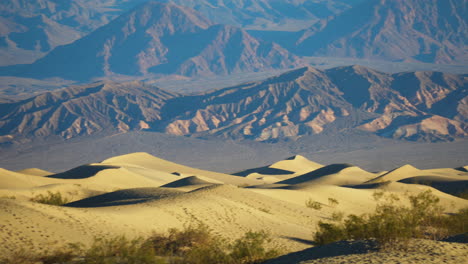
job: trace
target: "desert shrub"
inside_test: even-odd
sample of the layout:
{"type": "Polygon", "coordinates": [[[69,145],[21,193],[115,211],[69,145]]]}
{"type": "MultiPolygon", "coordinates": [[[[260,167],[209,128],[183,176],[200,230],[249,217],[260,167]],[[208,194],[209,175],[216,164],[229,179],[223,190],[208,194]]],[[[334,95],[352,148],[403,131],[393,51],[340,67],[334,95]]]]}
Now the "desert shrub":
{"type": "Polygon", "coordinates": [[[331,216],[331,220],[334,221],[338,222],[342,221],[344,217],[344,213],[342,212],[333,212],[331,216]]]}
{"type": "Polygon", "coordinates": [[[231,247],[232,249],[230,255],[234,261],[234,263],[260,263],[268,259],[276,257],[280,254],[278,249],[271,249],[267,250],[265,246],[266,243],[270,242],[269,236],[266,232],[262,231],[260,232],[248,232],[242,237],[236,240],[231,247]]]}
{"type": "Polygon", "coordinates": [[[34,253],[30,250],[23,249],[15,251],[8,256],[0,259],[0,264],[35,264],[39,263],[43,264],[66,263],[71,262],[76,256],[77,252],[73,251],[74,248],[70,246],[59,249],[52,252],[45,252],[41,254],[34,253]]]}
{"type": "Polygon", "coordinates": [[[259,263],[279,255],[279,250],[275,248],[267,249],[267,245],[270,241],[269,235],[265,232],[247,232],[240,238],[230,243],[213,234],[206,225],[201,224],[196,226],[187,227],[182,230],[170,229],[168,234],[154,234],[146,239],[141,238],[130,240],[123,236],[111,238],[96,238],[90,247],[85,249],[83,245],[71,244],[61,249],[41,255],[37,254],[30,254],[28,250],[19,251],[8,258],[0,259],[1,264],[8,263],[27,264],[38,263],[47,264],[51,263],[88,264],[111,264],[115,263],[124,264],[143,264],[147,263],[156,264],[168,263],[173,264],[248,264],[259,263]]]}
{"type": "Polygon", "coordinates": [[[313,199],[308,199],[305,204],[306,204],[307,207],[317,210],[320,210],[322,208],[322,204],[316,201],[311,200],[313,199]]]}
{"type": "MultiPolygon", "coordinates": [[[[443,211],[441,206],[439,206],[439,199],[433,195],[430,191],[426,191],[413,196],[408,196],[410,206],[398,205],[394,203],[399,199],[395,196],[387,195],[383,203],[379,203],[374,213],[359,215],[349,215],[344,220],[337,223],[318,222],[318,230],[314,236],[316,243],[325,244],[336,241],[350,239],[376,239],[380,246],[384,247],[405,243],[412,238],[427,238],[438,239],[451,234],[466,232],[466,226],[468,210],[462,210],[458,214],[450,215],[443,215],[443,211]]],[[[380,200],[383,196],[380,192],[373,196],[380,200]]]]}
{"type": "Polygon", "coordinates": [[[0,264],[33,264],[38,263],[38,259],[36,255],[34,254],[29,250],[21,249],[23,250],[19,250],[12,252],[7,256],[0,256],[0,264]]]}
{"type": "Polygon", "coordinates": [[[328,198],[328,202],[330,206],[337,206],[339,203],[337,199],[333,198],[328,198]]]}
{"type": "Polygon", "coordinates": [[[84,263],[94,264],[121,263],[129,264],[148,263],[154,264],[155,263],[164,263],[160,258],[156,257],[155,253],[148,241],[141,239],[136,239],[130,240],[122,236],[112,238],[110,239],[105,239],[97,238],[89,249],[84,253],[83,260],[84,263]]]}
{"type": "Polygon", "coordinates": [[[51,253],[46,253],[42,256],[37,257],[38,262],[45,264],[66,263],[70,262],[74,259],[76,258],[79,253],[79,252],[76,251],[78,248],[72,246],[68,246],[54,251],[51,253]]]}
{"type": "Polygon", "coordinates": [[[199,225],[195,227],[191,226],[186,228],[183,230],[179,230],[174,228],[169,230],[168,235],[162,234],[153,234],[148,240],[157,255],[167,256],[180,255],[194,248],[213,244],[216,239],[212,236],[210,231],[207,226],[203,224],[199,224],[199,225]]]}
{"type": "Polygon", "coordinates": [[[323,245],[338,241],[344,240],[347,239],[346,232],[345,234],[345,229],[340,225],[336,224],[328,223],[320,221],[318,224],[318,231],[315,233],[314,238],[315,243],[319,245],[323,245]]]}
{"type": "Polygon", "coordinates": [[[170,229],[168,235],[159,234],[155,234],[148,240],[157,255],[168,257],[170,258],[170,263],[185,263],[189,264],[216,263],[225,264],[248,263],[258,263],[278,255],[279,250],[275,249],[266,250],[266,244],[270,241],[267,232],[248,232],[242,237],[236,240],[231,244],[222,239],[211,232],[206,225],[200,224],[198,226],[185,228],[184,230],[170,229]]]}
{"type": "Polygon", "coordinates": [[[50,191],[48,191],[46,195],[41,194],[37,195],[30,199],[31,201],[45,204],[54,205],[62,205],[68,203],[69,201],[67,198],[63,197],[61,193],[59,192],[54,193],[50,191]]]}

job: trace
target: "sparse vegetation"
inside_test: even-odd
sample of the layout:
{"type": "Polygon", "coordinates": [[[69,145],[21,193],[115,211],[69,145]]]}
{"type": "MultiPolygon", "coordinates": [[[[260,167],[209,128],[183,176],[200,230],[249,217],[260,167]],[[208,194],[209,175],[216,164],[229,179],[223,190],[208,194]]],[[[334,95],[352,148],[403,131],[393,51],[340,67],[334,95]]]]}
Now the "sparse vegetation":
{"type": "Polygon", "coordinates": [[[84,252],[83,257],[84,263],[94,264],[109,263],[140,263],[144,264],[157,263],[165,263],[162,259],[157,257],[154,253],[152,245],[147,241],[143,239],[136,239],[130,240],[122,236],[121,236],[109,239],[96,239],[90,248],[84,252]]]}
{"type": "Polygon", "coordinates": [[[359,215],[349,215],[344,219],[336,223],[318,222],[318,230],[315,234],[314,238],[317,244],[326,244],[337,241],[352,239],[375,239],[381,247],[393,246],[406,243],[412,238],[420,238],[439,239],[451,235],[467,232],[468,214],[468,209],[462,210],[456,214],[450,215],[444,215],[442,207],[439,204],[439,199],[428,190],[417,195],[411,195],[407,197],[411,206],[406,206],[395,204],[400,199],[393,195],[385,195],[381,192],[374,193],[374,197],[377,201],[384,197],[384,201],[379,203],[374,213],[359,215]]]}
{"type": "Polygon", "coordinates": [[[313,199],[308,199],[305,204],[306,204],[307,207],[317,210],[321,210],[322,208],[322,204],[319,202],[311,200],[313,199]]]}
{"type": "Polygon", "coordinates": [[[333,212],[331,218],[332,221],[338,221],[336,222],[342,221],[344,217],[344,213],[342,212],[333,212]]]}
{"type": "Polygon", "coordinates": [[[207,263],[232,264],[247,264],[260,263],[266,260],[280,255],[280,251],[276,248],[269,249],[266,244],[270,242],[269,236],[265,231],[255,232],[249,231],[240,238],[231,243],[213,234],[206,225],[201,224],[195,227],[188,227],[182,230],[170,229],[167,234],[154,234],[145,239],[141,238],[131,240],[121,236],[109,239],[97,238],[89,248],[85,250],[82,244],[71,244],[64,248],[39,256],[26,253],[29,251],[19,251],[6,259],[0,260],[0,263],[61,263],[80,264],[84,263],[97,264],[105,263],[147,264],[203,264],[207,263]]]}
{"type": "Polygon", "coordinates": [[[329,197],[331,198],[328,198],[328,202],[330,206],[334,207],[338,205],[339,203],[337,199],[333,198],[329,197]]]}
{"type": "Polygon", "coordinates": [[[244,236],[239,239],[237,239],[231,247],[231,252],[229,255],[233,262],[231,263],[260,263],[268,259],[276,257],[280,255],[279,249],[271,249],[267,250],[265,246],[266,243],[270,242],[269,235],[263,231],[259,232],[255,232],[249,231],[244,236]]]}
{"type": "Polygon", "coordinates": [[[66,198],[62,196],[63,195],[59,192],[55,192],[48,191],[46,195],[41,194],[37,195],[30,199],[31,201],[40,203],[45,204],[53,205],[57,205],[57,206],[65,204],[69,202],[69,199],[66,198]]]}

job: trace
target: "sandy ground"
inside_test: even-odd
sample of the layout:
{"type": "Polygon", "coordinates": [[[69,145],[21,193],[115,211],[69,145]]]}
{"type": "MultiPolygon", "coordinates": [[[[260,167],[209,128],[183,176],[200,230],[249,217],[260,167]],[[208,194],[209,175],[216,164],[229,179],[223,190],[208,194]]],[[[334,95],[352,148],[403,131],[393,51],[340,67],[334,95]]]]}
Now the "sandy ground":
{"type": "MultiPolygon", "coordinates": [[[[376,190],[384,190],[402,197],[409,193],[418,193],[429,189],[441,200],[441,204],[453,212],[468,205],[468,201],[454,196],[426,185],[401,182],[416,177],[442,184],[456,181],[458,185],[468,182],[468,173],[462,170],[448,169],[421,170],[408,165],[387,172],[371,173],[349,164],[320,165],[301,156],[295,156],[264,167],[251,169],[237,176],[191,168],[154,157],[145,153],[134,153],[107,159],[98,163],[86,164],[59,174],[54,174],[38,169],[28,169],[16,172],[0,169],[0,255],[6,255],[16,250],[47,251],[74,241],[89,244],[95,237],[123,235],[130,237],[146,236],[154,232],[165,232],[170,228],[182,228],[186,226],[201,223],[208,225],[214,232],[228,239],[236,239],[248,231],[264,230],[271,233],[273,244],[283,247],[285,253],[306,250],[302,253],[319,249],[315,248],[310,249],[312,236],[318,221],[329,219],[334,212],[358,214],[372,211],[376,205],[373,195],[376,190]],[[29,200],[39,195],[47,195],[48,192],[59,192],[70,202],[63,206],[42,204],[29,200]],[[321,203],[321,208],[317,210],[306,206],[306,200],[321,203]],[[338,202],[330,204],[330,199],[338,202]]],[[[466,245],[442,242],[421,242],[423,246],[407,252],[363,252],[356,254],[350,252],[328,260],[326,256],[303,263],[437,263],[435,259],[450,261],[459,261],[467,251],[466,245]],[[372,262],[377,257],[385,262],[372,262]],[[441,254],[450,247],[450,254],[441,254]],[[408,253],[417,249],[423,253],[408,253]],[[406,262],[395,262],[404,257],[406,262]]]]}

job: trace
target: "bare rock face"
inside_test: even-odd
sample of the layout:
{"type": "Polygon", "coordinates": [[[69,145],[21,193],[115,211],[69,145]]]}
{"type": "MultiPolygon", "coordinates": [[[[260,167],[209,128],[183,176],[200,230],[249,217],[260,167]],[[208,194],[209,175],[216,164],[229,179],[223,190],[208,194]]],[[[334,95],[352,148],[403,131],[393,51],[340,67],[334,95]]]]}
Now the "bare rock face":
{"type": "Polygon", "coordinates": [[[21,101],[0,104],[0,139],[3,143],[21,138],[55,136],[70,138],[80,135],[88,135],[103,131],[114,133],[143,129],[177,135],[200,137],[213,136],[237,139],[250,139],[260,141],[271,141],[289,138],[296,139],[303,135],[325,133],[339,133],[344,130],[361,129],[384,137],[420,141],[448,141],[468,136],[467,109],[468,78],[463,75],[455,75],[432,72],[423,72],[388,74],[360,66],[347,66],[322,71],[309,67],[297,69],[262,81],[252,82],[196,95],[177,95],[140,82],[122,83],[99,82],[84,86],[77,86],[46,93],[21,101]]]}
{"type": "Polygon", "coordinates": [[[468,14],[468,0],[368,0],[334,17],[324,20],[303,32],[297,43],[298,45],[297,51],[301,54],[327,56],[368,58],[401,61],[416,61],[442,63],[456,63],[465,64],[468,60],[466,49],[468,25],[466,18],[468,14]]]}
{"type": "Polygon", "coordinates": [[[346,116],[353,107],[341,97],[340,92],[333,83],[331,83],[323,72],[310,68],[303,68],[259,82],[250,83],[188,98],[179,98],[169,102],[163,110],[167,116],[174,116],[165,129],[166,132],[181,135],[201,134],[200,132],[237,138],[249,138],[261,141],[289,137],[293,138],[303,134],[321,133],[323,126],[334,121],[337,116],[346,116]],[[185,109],[179,106],[187,103],[183,102],[196,102],[193,109],[185,109]]]}
{"type": "Polygon", "coordinates": [[[77,86],[46,93],[19,102],[0,105],[1,112],[0,117],[0,125],[3,137],[8,136],[13,139],[28,137],[39,137],[58,136],[67,139],[80,135],[88,135],[105,130],[110,130],[121,132],[132,130],[148,129],[161,119],[160,111],[165,101],[176,95],[137,82],[121,84],[100,82],[84,86],[77,86]]]}
{"type": "Polygon", "coordinates": [[[467,136],[466,115],[466,96],[459,96],[467,91],[467,77],[433,72],[420,72],[389,75],[360,66],[350,66],[321,71],[311,68],[303,68],[263,81],[246,84],[196,96],[177,98],[169,102],[163,110],[169,121],[162,129],[167,133],[179,135],[191,135],[200,136],[208,134],[237,138],[248,138],[261,141],[285,138],[296,138],[305,134],[318,134],[327,129],[327,125],[334,123],[338,119],[349,119],[358,117],[358,123],[349,123],[348,128],[355,127],[387,137],[402,139],[430,141],[443,141],[467,136]],[[449,102],[453,104],[450,108],[444,108],[449,102]],[[415,77],[419,82],[413,82],[415,77]]]}

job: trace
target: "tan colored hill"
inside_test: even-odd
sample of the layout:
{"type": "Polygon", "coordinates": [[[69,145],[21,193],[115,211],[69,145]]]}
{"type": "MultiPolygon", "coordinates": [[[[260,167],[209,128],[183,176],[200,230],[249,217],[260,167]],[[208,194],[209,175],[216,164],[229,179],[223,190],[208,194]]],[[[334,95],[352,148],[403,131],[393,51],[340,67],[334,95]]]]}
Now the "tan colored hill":
{"type": "Polygon", "coordinates": [[[24,247],[32,252],[50,250],[70,242],[80,242],[88,245],[95,236],[104,237],[124,234],[130,237],[147,236],[153,231],[164,232],[169,228],[180,228],[196,222],[205,223],[215,232],[229,240],[237,238],[250,230],[256,231],[265,230],[271,233],[274,244],[283,246],[287,253],[311,247],[309,241],[318,221],[330,217],[336,211],[358,214],[372,211],[376,204],[373,196],[374,190],[385,190],[401,197],[408,193],[415,194],[430,189],[450,213],[468,205],[468,201],[423,185],[407,183],[402,181],[423,174],[437,175],[438,179],[460,179],[467,183],[468,174],[458,169],[446,169],[420,170],[406,165],[379,177],[392,183],[382,185],[369,183],[368,179],[377,176],[350,165],[334,165],[322,166],[298,155],[270,165],[271,169],[293,172],[292,177],[272,184],[265,181],[201,170],[163,160],[144,153],[135,153],[107,159],[100,163],[87,164],[61,173],[49,175],[34,175],[42,171],[35,169],[16,172],[0,169],[0,226],[2,230],[0,234],[0,254],[5,255],[24,247]],[[42,204],[29,200],[48,193],[60,193],[72,203],[62,206],[42,204]],[[321,210],[315,210],[305,205],[310,199],[323,205],[321,210]],[[232,185],[239,183],[257,185],[253,187],[243,188],[232,185]],[[330,204],[330,198],[337,200],[335,204],[330,204]],[[304,171],[310,171],[306,174],[296,175],[304,171]]]}

